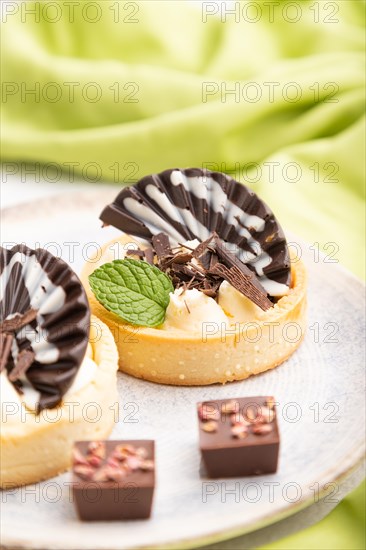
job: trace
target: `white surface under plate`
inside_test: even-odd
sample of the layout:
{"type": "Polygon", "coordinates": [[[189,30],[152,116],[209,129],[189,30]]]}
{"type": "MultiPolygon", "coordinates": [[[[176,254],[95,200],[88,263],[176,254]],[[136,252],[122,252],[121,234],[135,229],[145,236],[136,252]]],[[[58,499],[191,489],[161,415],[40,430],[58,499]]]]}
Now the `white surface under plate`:
{"type": "MultiPolygon", "coordinates": [[[[364,285],[335,263],[327,263],[322,256],[315,263],[314,252],[306,244],[300,243],[309,274],[309,330],[301,347],[286,363],[274,370],[241,382],[218,386],[189,388],[161,386],[119,374],[120,420],[113,433],[114,438],[155,438],[157,447],[157,485],[152,518],[147,521],[107,523],[83,523],[78,520],[70,500],[69,473],[37,485],[2,493],[1,536],[3,545],[27,548],[89,550],[135,548],[192,547],[252,531],[290,515],[311,504],[321,493],[330,492],[329,499],[337,499],[338,481],[345,478],[362,459],[364,452],[364,285]],[[252,395],[274,395],[279,403],[278,416],[281,438],[279,470],[275,475],[229,480],[208,481],[200,478],[195,405],[196,401],[252,395]]],[[[103,206],[114,198],[117,190],[106,187],[97,191],[76,193],[7,209],[2,212],[2,243],[23,242],[32,247],[48,245],[50,251],[57,253],[58,247],[77,272],[94,246],[86,243],[104,243],[119,232],[111,228],[101,230],[98,215],[103,206]],[[69,255],[73,248],[75,258],[69,255]]]]}

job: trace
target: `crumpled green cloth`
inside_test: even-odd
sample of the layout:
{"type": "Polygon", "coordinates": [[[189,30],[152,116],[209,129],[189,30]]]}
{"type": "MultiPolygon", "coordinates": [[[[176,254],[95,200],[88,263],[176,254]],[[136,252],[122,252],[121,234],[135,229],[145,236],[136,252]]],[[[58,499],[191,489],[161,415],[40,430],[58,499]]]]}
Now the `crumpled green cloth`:
{"type": "Polygon", "coordinates": [[[266,199],[288,229],[292,229],[363,276],[364,255],[358,240],[364,229],[363,215],[364,147],[364,2],[349,0],[337,2],[262,2],[236,2],[233,14],[209,1],[201,8],[182,1],[108,2],[74,2],[50,3],[29,3],[18,6],[11,2],[5,13],[2,31],[3,127],[2,159],[56,163],[72,181],[75,173],[81,173],[87,181],[129,181],[168,167],[206,166],[229,172],[245,181],[266,199]]]}
{"type": "Polygon", "coordinates": [[[365,482],[363,482],[360,487],[347,496],[328,516],[318,523],[302,531],[271,544],[266,545],[260,550],[364,550],[366,547],[365,526],[365,516],[366,512],[365,505],[366,498],[365,489],[365,482]]]}
{"type": "MultiPolygon", "coordinates": [[[[48,169],[61,170],[71,182],[78,175],[88,181],[130,182],[150,173],[170,167],[201,166],[228,172],[253,188],[270,204],[285,228],[295,232],[326,253],[329,259],[341,262],[364,277],[364,61],[364,2],[357,0],[333,2],[265,2],[234,2],[234,13],[212,2],[197,7],[182,1],[108,2],[61,2],[16,4],[12,1],[3,14],[2,37],[2,158],[5,174],[28,169],[14,162],[40,163],[41,176],[50,178],[48,169]]],[[[329,548],[308,537],[314,530],[324,543],[338,532],[342,545],[331,548],[359,548],[362,520],[355,512],[361,497],[356,493],[345,500],[328,518],[304,533],[271,547],[278,548],[329,548]]]]}

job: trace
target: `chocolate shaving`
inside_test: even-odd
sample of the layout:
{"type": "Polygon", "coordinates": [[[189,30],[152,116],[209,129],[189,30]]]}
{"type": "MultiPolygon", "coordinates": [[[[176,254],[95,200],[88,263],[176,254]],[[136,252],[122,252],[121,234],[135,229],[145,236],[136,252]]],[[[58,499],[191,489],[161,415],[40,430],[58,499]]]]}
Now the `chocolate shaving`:
{"type": "Polygon", "coordinates": [[[140,249],[130,249],[126,251],[126,256],[136,256],[141,259],[144,259],[145,255],[144,250],[140,249]]]}
{"type": "MultiPolygon", "coordinates": [[[[0,323],[0,340],[1,344],[0,351],[0,371],[2,371],[7,365],[11,351],[13,341],[16,333],[25,326],[32,322],[36,319],[38,311],[30,307],[24,314],[17,313],[12,319],[5,320],[0,323]]],[[[34,360],[34,352],[30,350],[22,350],[19,354],[15,365],[8,375],[10,381],[15,382],[20,374],[24,373],[30,367],[34,360]]]]}
{"type": "Polygon", "coordinates": [[[204,269],[209,270],[218,260],[218,259],[211,246],[209,249],[209,246],[214,238],[214,232],[209,238],[199,244],[192,254],[194,258],[198,259],[204,269]]]}
{"type": "Polygon", "coordinates": [[[0,323],[0,332],[12,333],[16,332],[31,322],[36,319],[37,314],[38,310],[32,309],[27,310],[24,314],[17,313],[16,316],[11,319],[6,320],[0,323]]]}
{"type": "Polygon", "coordinates": [[[173,262],[176,264],[185,264],[191,260],[192,258],[192,254],[188,252],[180,252],[175,255],[169,260],[166,261],[166,266],[169,267],[173,262]]]}
{"type": "Polygon", "coordinates": [[[200,258],[207,250],[209,245],[212,241],[218,235],[214,232],[209,238],[204,241],[201,242],[194,250],[192,255],[196,258],[200,258]]]}
{"type": "Polygon", "coordinates": [[[267,292],[260,283],[257,278],[254,272],[249,269],[246,264],[245,264],[238,259],[235,254],[231,253],[227,248],[226,244],[215,234],[215,250],[218,256],[224,265],[230,268],[234,266],[238,268],[243,275],[250,278],[253,285],[262,293],[267,297],[267,292]]]}
{"type": "Polygon", "coordinates": [[[25,349],[20,352],[18,356],[16,361],[15,366],[12,370],[8,375],[9,380],[13,382],[17,380],[20,376],[24,374],[33,363],[35,358],[35,353],[29,349],[25,349]]]}
{"type": "Polygon", "coordinates": [[[187,303],[185,299],[183,299],[184,303],[188,313],[190,314],[191,312],[187,303]]]}
{"type": "Polygon", "coordinates": [[[144,249],[144,253],[146,261],[151,265],[154,265],[154,256],[155,256],[154,252],[152,248],[146,248],[148,249],[144,249]]]}
{"type": "Polygon", "coordinates": [[[226,245],[215,233],[214,237],[215,251],[222,263],[218,263],[209,269],[209,273],[220,275],[233,286],[257,305],[265,311],[274,305],[269,299],[265,290],[258,280],[254,272],[247,267],[247,265],[240,261],[237,256],[228,250],[226,245]]]}
{"type": "Polygon", "coordinates": [[[14,338],[14,334],[8,334],[0,333],[0,372],[6,367],[11,350],[12,344],[14,338]]]}
{"type": "Polygon", "coordinates": [[[171,249],[168,235],[167,235],[163,233],[158,233],[158,234],[152,237],[152,241],[153,247],[159,259],[167,256],[171,256],[172,254],[172,249],[171,249]]]}
{"type": "Polygon", "coordinates": [[[265,311],[273,306],[267,295],[266,291],[259,282],[254,272],[249,268],[234,254],[228,250],[226,243],[221,240],[215,232],[209,238],[202,242],[194,249],[183,244],[179,247],[171,248],[168,235],[161,233],[151,238],[157,258],[157,266],[170,277],[175,288],[192,289],[198,289],[209,297],[216,298],[220,286],[223,280],[228,281],[235,288],[263,310],[265,311]],[[181,249],[188,248],[188,252],[181,249]]]}
{"type": "MultiPolygon", "coordinates": [[[[217,255],[214,253],[212,253],[210,257],[209,269],[213,269],[216,264],[217,264],[219,260],[217,255]]],[[[209,254],[208,252],[207,254],[209,254]]]]}
{"type": "MultiPolygon", "coordinates": [[[[153,242],[156,233],[163,232],[171,237],[172,245],[194,240],[202,241],[207,238],[207,228],[218,233],[221,238],[236,247],[235,254],[244,259],[243,253],[256,254],[258,259],[266,258],[266,266],[260,260],[249,265],[268,292],[272,293],[271,280],[289,287],[291,280],[291,270],[289,254],[285,236],[277,219],[265,203],[251,190],[228,175],[215,171],[197,168],[180,169],[175,167],[156,174],[147,175],[133,186],[123,188],[113,202],[104,208],[99,218],[105,223],[112,225],[126,233],[152,243],[159,256],[168,256],[171,251],[159,251],[153,242]],[[176,216],[176,212],[185,210],[196,223],[186,225],[185,216],[176,216]],[[217,191],[224,199],[218,203],[216,199],[217,191]],[[155,219],[154,226],[149,223],[152,213],[155,219]],[[169,202],[169,208],[165,208],[163,199],[169,202]],[[135,204],[138,208],[131,208],[131,204],[135,204]],[[256,220],[252,224],[249,219],[256,220]]],[[[209,268],[206,256],[200,260],[204,267],[209,268]]],[[[202,250],[198,249],[198,254],[203,256],[202,250]]],[[[191,249],[189,242],[186,248],[191,249]]]]}
{"type": "Polygon", "coordinates": [[[154,256],[155,256],[154,252],[152,248],[147,248],[145,249],[133,249],[127,250],[126,255],[127,256],[136,256],[140,259],[142,260],[146,260],[150,265],[154,265],[154,256]]]}
{"type": "Polygon", "coordinates": [[[205,274],[200,272],[200,271],[193,269],[196,267],[195,266],[191,264],[189,265],[185,265],[173,263],[171,266],[174,275],[184,275],[185,277],[183,280],[187,281],[192,279],[192,275],[196,279],[203,281],[205,277],[205,274]]]}
{"type": "Polygon", "coordinates": [[[245,274],[235,265],[229,268],[224,265],[225,264],[217,263],[210,273],[221,277],[228,282],[235,288],[263,310],[265,311],[272,307],[273,303],[269,299],[266,293],[259,290],[252,280],[251,276],[245,274]]]}
{"type": "Polygon", "coordinates": [[[207,279],[206,278],[204,282],[204,286],[205,287],[200,290],[206,295],[210,297],[215,298],[217,295],[217,293],[221,284],[221,280],[219,281],[211,281],[207,279]]]}

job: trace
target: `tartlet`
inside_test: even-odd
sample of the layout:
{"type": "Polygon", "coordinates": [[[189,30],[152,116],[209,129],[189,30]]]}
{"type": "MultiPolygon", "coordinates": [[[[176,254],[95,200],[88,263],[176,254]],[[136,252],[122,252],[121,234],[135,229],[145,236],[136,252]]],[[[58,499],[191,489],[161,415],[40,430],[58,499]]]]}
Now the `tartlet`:
{"type": "Polygon", "coordinates": [[[213,335],[207,334],[207,340],[203,341],[202,334],[183,330],[165,330],[160,328],[138,327],[124,322],[115,314],[107,310],[98,302],[90,288],[88,277],[96,268],[109,260],[116,244],[127,245],[135,240],[127,236],[122,236],[107,243],[102,249],[102,254],[97,263],[92,257],[82,270],[81,279],[85,286],[92,311],[105,322],[114,336],[119,354],[119,370],[136,377],[163,384],[182,385],[205,385],[240,380],[276,367],[285,361],[300,345],[306,330],[306,273],[303,263],[295,258],[292,267],[292,278],[293,284],[288,295],[280,298],[271,311],[264,314],[262,319],[249,323],[244,323],[233,332],[229,328],[226,332],[220,331],[213,335]],[[258,340],[258,331],[263,332],[258,340]]]}
{"type": "MultiPolygon", "coordinates": [[[[113,204],[106,207],[101,216],[103,223],[114,225],[126,233],[109,242],[86,263],[81,276],[93,312],[109,326],[115,338],[119,353],[119,369],[131,375],[157,383],[180,385],[204,385],[244,379],[280,365],[299,347],[306,330],[306,294],[307,280],[305,267],[298,258],[290,257],[283,231],[271,211],[254,193],[225,175],[196,169],[184,170],[172,170],[144,178],[135,186],[122,190],[113,204]],[[179,245],[180,253],[192,251],[201,242],[213,235],[224,238],[227,245],[235,244],[241,262],[250,266],[249,273],[262,294],[258,297],[255,290],[243,296],[225,280],[217,290],[215,306],[212,297],[204,298],[203,318],[207,319],[205,326],[192,322],[197,313],[190,306],[203,303],[197,292],[204,292],[202,284],[198,290],[189,290],[189,283],[182,283],[180,296],[177,290],[171,296],[164,323],[157,327],[138,326],[127,322],[100,302],[90,284],[90,276],[101,266],[126,257],[140,258],[160,232],[166,233],[173,247],[179,245]],[[229,202],[231,210],[239,208],[238,204],[248,204],[248,211],[244,213],[248,224],[234,232],[232,228],[234,218],[224,219],[229,202]],[[169,223],[177,214],[184,216],[186,208],[195,217],[199,230],[195,232],[193,224],[187,229],[181,221],[169,230],[169,223]],[[248,252],[251,240],[264,246],[255,257],[248,252]],[[215,194],[215,208],[222,207],[222,212],[213,219],[211,194],[215,194]],[[152,203],[163,194],[166,213],[152,203]],[[227,203],[217,203],[218,193],[212,182],[219,187],[220,193],[226,194],[227,203]],[[184,314],[176,303],[180,300],[185,303],[189,314],[184,314]],[[206,186],[204,192],[192,187],[192,183],[206,186]],[[237,305],[240,301],[243,317],[237,314],[237,305]],[[183,191],[178,194],[180,177],[183,191]],[[131,249],[139,248],[137,255],[131,249]],[[177,318],[182,314],[183,320],[177,318]]],[[[161,266],[155,256],[155,264],[161,266]]]]}
{"type": "Polygon", "coordinates": [[[116,385],[116,375],[118,368],[118,354],[113,337],[106,325],[94,316],[90,316],[87,298],[80,281],[67,264],[44,250],[32,250],[21,244],[10,250],[1,249],[1,275],[3,283],[1,301],[1,364],[0,403],[1,407],[0,452],[0,488],[6,488],[33,483],[55,476],[71,466],[71,450],[75,439],[103,438],[109,435],[114,425],[114,405],[118,400],[116,385]]]}

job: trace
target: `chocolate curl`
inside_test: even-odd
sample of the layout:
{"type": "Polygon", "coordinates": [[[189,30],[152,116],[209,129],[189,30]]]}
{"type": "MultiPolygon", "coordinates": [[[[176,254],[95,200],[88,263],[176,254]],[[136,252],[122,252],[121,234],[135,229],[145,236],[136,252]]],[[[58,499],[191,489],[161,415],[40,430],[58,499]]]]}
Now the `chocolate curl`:
{"type": "Polygon", "coordinates": [[[6,320],[0,323],[0,332],[12,333],[16,332],[28,324],[35,320],[37,316],[38,310],[32,309],[27,310],[24,314],[16,314],[16,316],[11,319],[6,320]]]}
{"type": "Polygon", "coordinates": [[[35,353],[31,350],[22,350],[19,354],[14,368],[11,371],[8,376],[9,380],[12,382],[14,382],[20,378],[28,369],[33,363],[35,358],[35,353]]]}
{"type": "Polygon", "coordinates": [[[0,333],[0,372],[5,368],[11,351],[12,343],[14,338],[14,334],[8,334],[0,333]]]}
{"type": "MultiPolygon", "coordinates": [[[[0,358],[0,372],[6,367],[15,335],[18,331],[36,319],[38,311],[31,308],[23,314],[17,314],[11,319],[6,320],[0,323],[0,337],[1,341],[0,358]]],[[[24,350],[19,353],[15,366],[8,375],[10,381],[14,382],[20,377],[18,376],[25,373],[34,361],[35,355],[32,350],[24,350]]]]}
{"type": "Polygon", "coordinates": [[[272,307],[273,307],[273,303],[268,299],[267,294],[264,289],[262,291],[258,289],[256,284],[254,284],[253,279],[255,276],[248,268],[249,274],[245,274],[235,265],[229,268],[218,262],[210,272],[210,274],[221,277],[228,282],[235,288],[249,299],[264,311],[266,311],[272,307]]]}
{"type": "Polygon", "coordinates": [[[156,235],[152,237],[152,243],[155,251],[159,259],[163,257],[172,255],[172,250],[170,244],[168,235],[165,234],[161,232],[156,235]]]}
{"type": "Polygon", "coordinates": [[[142,260],[146,260],[150,265],[154,265],[154,252],[152,248],[150,247],[151,248],[143,249],[138,249],[128,250],[126,254],[126,256],[136,256],[140,259],[142,260]]]}

